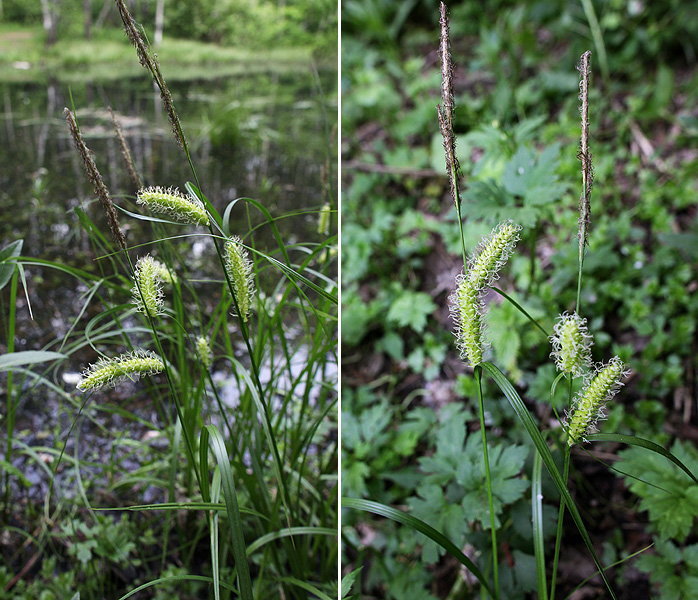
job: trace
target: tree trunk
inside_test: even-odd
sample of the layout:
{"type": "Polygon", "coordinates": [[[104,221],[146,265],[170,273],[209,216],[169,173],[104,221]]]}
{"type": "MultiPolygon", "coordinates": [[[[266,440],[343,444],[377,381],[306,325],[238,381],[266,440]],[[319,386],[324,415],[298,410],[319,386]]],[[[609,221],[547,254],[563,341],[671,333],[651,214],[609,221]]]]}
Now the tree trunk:
{"type": "Polygon", "coordinates": [[[60,0],[41,0],[41,4],[43,27],[46,33],[46,43],[49,47],[56,42],[59,17],[59,8],[60,0]]]}
{"type": "Polygon", "coordinates": [[[85,39],[90,41],[91,37],[91,27],[92,23],[91,4],[91,0],[83,0],[84,23],[85,39]]]}
{"type": "Polygon", "coordinates": [[[155,18],[155,23],[154,44],[156,47],[160,46],[163,37],[164,19],[164,0],[157,0],[155,18]]]}

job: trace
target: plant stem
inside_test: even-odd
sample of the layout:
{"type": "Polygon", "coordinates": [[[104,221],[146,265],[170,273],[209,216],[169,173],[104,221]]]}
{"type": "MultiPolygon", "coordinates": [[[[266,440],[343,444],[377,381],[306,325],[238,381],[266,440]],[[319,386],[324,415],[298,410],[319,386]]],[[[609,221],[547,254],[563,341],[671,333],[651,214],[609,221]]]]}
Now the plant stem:
{"type": "MultiPolygon", "coordinates": [[[[561,544],[565,506],[565,501],[561,497],[557,525],[555,548],[550,593],[550,600],[554,600],[558,565],[561,544]]],[[[563,482],[567,487],[571,452],[571,448],[566,442],[564,445],[565,450],[563,472],[563,482]]],[[[571,405],[572,393],[572,380],[570,376],[569,381],[569,387],[568,410],[571,405]]]]}
{"type": "Polygon", "coordinates": [[[495,600],[499,600],[498,560],[497,544],[492,490],[486,436],[484,412],[484,405],[482,391],[482,372],[480,368],[476,368],[475,372],[478,388],[479,411],[485,469],[486,485],[488,497],[491,529],[491,537],[493,561],[493,569],[495,600]]]}
{"type": "MultiPolygon", "coordinates": [[[[15,420],[15,412],[16,408],[13,404],[13,372],[10,368],[7,378],[7,421],[6,428],[7,442],[6,446],[5,459],[8,465],[11,465],[13,446],[13,435],[15,420]]],[[[16,302],[19,269],[15,266],[11,281],[8,328],[7,351],[8,354],[14,352],[15,344],[16,302]]],[[[4,509],[4,521],[9,523],[10,489],[10,474],[8,469],[5,473],[4,484],[5,488],[4,509]]]]}
{"type": "Polygon", "coordinates": [[[610,81],[610,71],[601,27],[591,0],[580,0],[588,21],[595,47],[599,57],[604,85],[608,88],[610,81]]]}

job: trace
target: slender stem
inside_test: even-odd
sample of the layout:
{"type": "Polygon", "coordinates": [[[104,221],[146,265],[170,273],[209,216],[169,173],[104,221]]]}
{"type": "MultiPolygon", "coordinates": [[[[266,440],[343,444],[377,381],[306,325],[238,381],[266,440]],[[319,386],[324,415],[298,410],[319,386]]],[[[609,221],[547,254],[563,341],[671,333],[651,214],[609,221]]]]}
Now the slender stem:
{"type": "Polygon", "coordinates": [[[481,369],[477,368],[475,374],[478,386],[478,396],[480,421],[485,469],[486,485],[488,497],[491,529],[491,537],[493,561],[493,568],[495,599],[499,600],[498,558],[495,519],[493,500],[488,454],[486,436],[484,412],[484,405],[482,391],[481,369]]]}
{"type": "Polygon", "coordinates": [[[604,85],[608,89],[610,82],[610,72],[605,45],[603,38],[603,33],[592,2],[591,0],[581,0],[582,6],[588,21],[595,47],[599,55],[599,59],[601,67],[604,85]]]}
{"type": "MultiPolygon", "coordinates": [[[[13,446],[13,436],[15,421],[15,415],[16,407],[13,402],[13,372],[10,368],[7,378],[7,417],[6,431],[7,439],[5,455],[5,459],[10,466],[12,460],[13,446]]],[[[16,265],[11,280],[9,314],[7,348],[7,354],[14,352],[15,342],[16,301],[18,282],[18,274],[19,270],[16,265]]],[[[4,481],[5,490],[4,501],[4,521],[9,522],[10,490],[10,472],[6,469],[4,481]]]]}
{"type": "MultiPolygon", "coordinates": [[[[554,600],[558,565],[561,544],[565,506],[564,500],[561,497],[560,503],[557,526],[555,548],[552,575],[550,594],[550,600],[554,600]]],[[[565,447],[563,474],[563,481],[567,486],[569,471],[571,448],[566,442],[565,447]]],[[[569,388],[568,408],[571,404],[572,394],[572,378],[569,376],[569,388]]]]}

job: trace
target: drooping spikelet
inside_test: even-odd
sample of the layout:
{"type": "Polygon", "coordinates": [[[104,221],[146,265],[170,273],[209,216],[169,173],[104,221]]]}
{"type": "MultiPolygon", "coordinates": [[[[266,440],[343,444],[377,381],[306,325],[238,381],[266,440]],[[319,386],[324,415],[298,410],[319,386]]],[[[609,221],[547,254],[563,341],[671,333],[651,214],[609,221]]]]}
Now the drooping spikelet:
{"type": "Polygon", "coordinates": [[[592,337],[588,332],[585,319],[580,318],[575,311],[571,314],[565,313],[560,316],[554,328],[555,334],[549,338],[553,347],[551,356],[555,361],[558,370],[565,373],[569,373],[575,377],[582,375],[584,371],[591,366],[591,357],[590,348],[593,343],[592,337]]]}
{"type": "Polygon", "coordinates": [[[318,234],[326,236],[329,235],[330,227],[330,222],[331,208],[329,203],[325,203],[321,208],[318,220],[318,228],[317,230],[318,234]]]}
{"type": "Polygon", "coordinates": [[[462,272],[456,279],[457,286],[455,292],[449,297],[450,310],[455,323],[456,344],[460,352],[461,358],[467,360],[471,366],[475,366],[482,362],[483,356],[483,334],[484,326],[482,314],[483,309],[479,294],[467,277],[462,272]]]}
{"type": "Polygon", "coordinates": [[[248,256],[247,250],[243,247],[241,239],[237,236],[234,236],[225,242],[225,258],[226,270],[232,286],[239,310],[239,317],[245,322],[247,322],[254,293],[254,282],[252,274],[252,263],[248,256]]]}
{"type": "Polygon", "coordinates": [[[212,356],[212,352],[210,344],[207,338],[200,336],[196,340],[196,348],[199,359],[201,363],[207,371],[209,369],[211,364],[212,356]]]}
{"type": "Polygon", "coordinates": [[[575,401],[572,416],[569,422],[568,441],[569,447],[584,439],[584,435],[594,428],[597,420],[603,417],[603,409],[605,405],[617,392],[623,384],[622,379],[628,375],[629,371],[617,355],[605,366],[600,365],[595,375],[585,387],[575,401]]]}
{"type": "Polygon", "coordinates": [[[165,283],[172,285],[174,285],[178,280],[176,273],[170,270],[166,265],[159,261],[153,258],[153,262],[155,269],[156,275],[165,283]]]}
{"type": "Polygon", "coordinates": [[[498,278],[498,272],[506,263],[519,239],[520,226],[509,220],[498,225],[492,232],[490,236],[483,238],[470,261],[469,261],[467,277],[474,289],[478,291],[491,284],[498,278]]]}
{"type": "Polygon", "coordinates": [[[101,358],[98,362],[89,366],[83,373],[82,377],[76,387],[82,391],[99,389],[103,387],[114,387],[120,382],[127,379],[135,381],[142,375],[150,375],[158,373],[164,369],[163,361],[153,352],[142,350],[138,350],[109,359],[101,358]]]}
{"type": "Polygon", "coordinates": [[[189,195],[182,194],[175,188],[150,187],[139,190],[136,203],[145,205],[154,212],[162,213],[183,223],[209,225],[209,217],[202,203],[189,195]]]}
{"type": "Polygon", "coordinates": [[[134,276],[134,286],[132,289],[133,302],[136,306],[138,311],[146,314],[152,317],[162,314],[162,310],[164,305],[159,264],[149,254],[137,260],[134,276]]]}
{"type": "Polygon", "coordinates": [[[460,273],[456,279],[456,290],[449,298],[450,311],[455,323],[456,344],[460,351],[461,358],[466,359],[474,367],[483,361],[484,309],[482,298],[484,288],[496,280],[499,271],[509,258],[519,238],[518,233],[522,228],[510,220],[499,224],[492,232],[490,236],[483,238],[469,264],[468,273],[460,273]]]}

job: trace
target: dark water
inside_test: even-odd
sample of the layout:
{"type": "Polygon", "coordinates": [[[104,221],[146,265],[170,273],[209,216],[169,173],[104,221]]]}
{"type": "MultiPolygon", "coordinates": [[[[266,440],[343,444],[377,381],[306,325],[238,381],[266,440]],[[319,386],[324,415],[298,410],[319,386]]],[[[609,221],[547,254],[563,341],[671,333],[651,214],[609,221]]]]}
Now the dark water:
{"type": "MultiPolygon", "coordinates": [[[[183,150],[176,144],[152,81],[145,76],[136,80],[83,83],[69,88],[63,84],[0,84],[0,99],[3,109],[0,120],[0,248],[17,239],[25,240],[21,256],[47,259],[83,269],[96,269],[94,250],[73,209],[81,206],[108,237],[108,228],[69,135],[62,108],[75,106],[82,134],[116,203],[129,211],[144,212],[132,200],[136,190],[127,173],[106,107],[112,107],[144,184],[183,188],[193,176],[183,150]]],[[[274,216],[319,209],[331,193],[336,203],[336,146],[329,138],[337,135],[336,71],[317,74],[308,67],[215,80],[175,81],[170,86],[203,191],[221,214],[231,200],[244,196],[260,200],[274,216]]],[[[25,300],[18,300],[16,351],[40,349],[65,335],[76,317],[84,289],[67,275],[45,267],[28,266],[25,272],[35,319],[31,320],[25,300]]],[[[17,416],[17,440],[23,444],[52,446],[56,412],[64,412],[63,425],[75,411],[61,394],[51,395],[42,389],[40,394],[32,392],[22,397],[17,416]]],[[[286,243],[318,241],[316,213],[279,220],[278,227],[286,243]]],[[[150,225],[119,215],[130,246],[152,239],[150,225]]],[[[64,369],[64,382],[54,376],[57,386],[72,387],[83,358],[75,355],[64,369]]],[[[6,352],[8,286],[1,291],[0,352],[6,352]]],[[[32,483],[47,480],[37,461],[29,460],[18,463],[32,483]]],[[[240,207],[231,215],[231,231],[249,231],[248,215],[240,207]]],[[[112,430],[123,426],[121,417],[114,415],[103,425],[112,430]]],[[[0,401],[5,404],[5,377],[0,377],[0,401]]],[[[264,249],[264,227],[254,239],[264,249]]],[[[97,439],[87,430],[84,444],[93,444],[97,439]]],[[[191,261],[202,249],[192,244],[191,261]]],[[[250,215],[253,225],[262,221],[256,213],[250,215]]],[[[157,421],[156,415],[140,414],[145,420],[157,421]]],[[[42,494],[40,485],[33,492],[42,494]]]]}
{"type": "MultiPolygon", "coordinates": [[[[152,81],[145,78],[120,82],[84,84],[69,89],[64,85],[0,84],[0,95],[4,109],[0,123],[0,242],[4,244],[21,237],[25,240],[24,255],[41,256],[69,251],[77,235],[72,207],[89,202],[93,196],[68,134],[62,108],[71,106],[70,92],[84,138],[113,197],[136,192],[124,167],[106,107],[112,106],[145,184],[181,188],[194,177],[182,151],[176,144],[152,81]]],[[[319,206],[324,202],[321,171],[328,159],[328,135],[336,124],[335,73],[321,73],[320,80],[326,96],[320,97],[316,78],[309,67],[306,72],[272,73],[210,81],[177,81],[170,85],[203,190],[221,212],[234,197],[247,196],[262,200],[274,215],[319,206]]],[[[288,229],[299,233],[297,220],[288,229]]],[[[100,217],[96,205],[89,216],[100,217]]],[[[133,210],[136,205],[124,201],[124,207],[133,210]]]]}

